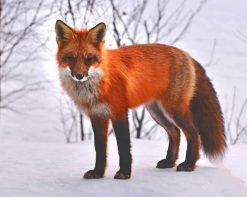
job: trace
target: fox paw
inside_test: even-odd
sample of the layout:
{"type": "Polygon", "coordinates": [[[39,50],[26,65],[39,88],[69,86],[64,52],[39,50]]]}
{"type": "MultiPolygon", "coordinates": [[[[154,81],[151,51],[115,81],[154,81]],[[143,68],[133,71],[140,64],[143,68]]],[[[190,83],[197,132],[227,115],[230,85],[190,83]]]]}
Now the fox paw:
{"type": "Polygon", "coordinates": [[[103,174],[98,172],[95,170],[91,170],[87,171],[84,175],[83,178],[88,179],[96,179],[103,178],[104,175],[103,174]]]}
{"type": "Polygon", "coordinates": [[[170,168],[174,167],[175,163],[173,162],[168,161],[167,159],[162,159],[164,160],[161,160],[157,163],[156,168],[170,168]]]}
{"type": "Polygon", "coordinates": [[[120,170],[117,172],[116,173],[114,177],[114,179],[124,179],[122,180],[129,179],[131,177],[130,173],[126,173],[120,170]]]}
{"type": "Polygon", "coordinates": [[[195,167],[195,164],[187,163],[188,162],[183,162],[177,166],[177,171],[185,171],[190,172],[188,171],[193,171],[195,167]]]}

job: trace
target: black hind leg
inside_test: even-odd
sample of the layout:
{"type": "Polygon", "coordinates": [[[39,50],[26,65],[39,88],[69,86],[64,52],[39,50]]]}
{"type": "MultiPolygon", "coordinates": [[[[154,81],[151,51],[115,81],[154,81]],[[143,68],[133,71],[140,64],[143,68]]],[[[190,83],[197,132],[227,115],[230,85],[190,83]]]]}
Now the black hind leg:
{"type": "Polygon", "coordinates": [[[177,159],[178,155],[180,140],[180,132],[178,128],[169,120],[169,118],[162,109],[157,102],[153,102],[147,106],[147,109],[154,120],[166,130],[168,134],[169,140],[169,144],[166,156],[166,158],[161,160],[158,162],[156,167],[159,168],[170,168],[174,167],[175,163],[177,159]]]}
{"type": "MultiPolygon", "coordinates": [[[[174,128],[170,128],[168,134],[169,137],[169,144],[166,156],[166,158],[161,160],[158,162],[156,167],[159,168],[170,168],[174,167],[176,160],[177,160],[179,148],[180,138],[179,130],[177,128],[173,127],[174,128]],[[174,133],[171,135],[169,135],[170,133],[174,133]]],[[[168,129],[166,129],[167,130],[168,132],[168,129]]]]}
{"type": "Polygon", "coordinates": [[[191,113],[189,112],[183,117],[179,115],[178,114],[175,118],[176,122],[178,125],[184,132],[186,136],[187,140],[187,148],[185,161],[178,165],[177,167],[177,171],[192,171],[194,170],[196,161],[199,159],[199,145],[200,147],[199,140],[199,135],[194,125],[192,120],[191,113]]]}

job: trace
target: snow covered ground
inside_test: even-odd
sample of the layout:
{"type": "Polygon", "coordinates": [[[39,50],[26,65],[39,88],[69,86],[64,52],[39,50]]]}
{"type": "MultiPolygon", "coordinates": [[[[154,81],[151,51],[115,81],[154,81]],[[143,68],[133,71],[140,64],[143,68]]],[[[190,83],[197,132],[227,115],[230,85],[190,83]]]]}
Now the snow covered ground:
{"type": "MultiPolygon", "coordinates": [[[[246,163],[242,163],[242,159],[247,157],[247,147],[236,146],[231,148],[226,157],[225,164],[226,167],[216,167],[208,164],[203,157],[198,164],[198,166],[194,172],[176,172],[175,168],[171,169],[159,169],[155,168],[156,162],[164,156],[166,144],[165,140],[159,141],[133,140],[133,174],[131,180],[113,180],[114,173],[118,170],[118,158],[116,145],[114,137],[110,137],[109,160],[105,178],[97,180],[86,180],[82,179],[82,174],[87,170],[91,169],[94,164],[94,153],[92,141],[87,141],[75,144],[33,142],[22,140],[1,140],[0,147],[0,197],[36,197],[40,196],[51,197],[59,196],[63,197],[74,196],[72,197],[102,196],[113,197],[136,196],[150,197],[155,196],[187,196],[192,197],[196,196],[207,197],[247,197],[247,189],[244,185],[244,182],[233,175],[244,175],[245,183],[247,183],[246,169],[246,163]]],[[[182,160],[183,151],[182,151],[180,160],[182,160]]]]}

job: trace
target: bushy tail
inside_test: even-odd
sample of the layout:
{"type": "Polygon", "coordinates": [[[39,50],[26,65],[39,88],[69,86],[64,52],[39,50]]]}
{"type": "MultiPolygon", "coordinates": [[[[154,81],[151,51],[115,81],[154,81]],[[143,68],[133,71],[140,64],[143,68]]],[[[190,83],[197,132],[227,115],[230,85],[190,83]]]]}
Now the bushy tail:
{"type": "Polygon", "coordinates": [[[204,152],[210,160],[221,159],[224,155],[225,151],[227,147],[226,143],[226,139],[224,127],[224,123],[221,110],[217,96],[212,84],[209,79],[206,75],[204,70],[198,62],[194,61],[195,62],[196,76],[196,87],[195,94],[192,100],[191,107],[192,114],[194,123],[196,127],[199,131],[204,152]]]}

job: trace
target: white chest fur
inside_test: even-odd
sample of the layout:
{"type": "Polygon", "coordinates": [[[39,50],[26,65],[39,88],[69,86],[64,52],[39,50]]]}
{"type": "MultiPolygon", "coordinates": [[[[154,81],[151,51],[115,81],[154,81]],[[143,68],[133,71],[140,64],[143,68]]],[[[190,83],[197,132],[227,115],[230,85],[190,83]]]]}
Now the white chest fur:
{"type": "Polygon", "coordinates": [[[103,75],[103,73],[102,69],[98,68],[90,68],[89,72],[88,73],[88,78],[87,80],[82,82],[73,80],[69,69],[60,69],[59,72],[60,79],[63,87],[68,94],[75,103],[79,109],[86,113],[86,114],[90,116],[91,115],[103,117],[108,117],[112,114],[111,113],[109,106],[105,103],[99,100],[100,93],[99,92],[99,84],[101,79],[103,75]]]}

